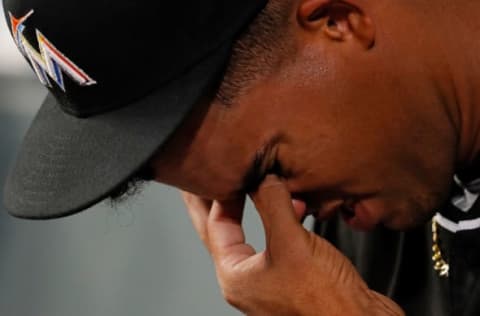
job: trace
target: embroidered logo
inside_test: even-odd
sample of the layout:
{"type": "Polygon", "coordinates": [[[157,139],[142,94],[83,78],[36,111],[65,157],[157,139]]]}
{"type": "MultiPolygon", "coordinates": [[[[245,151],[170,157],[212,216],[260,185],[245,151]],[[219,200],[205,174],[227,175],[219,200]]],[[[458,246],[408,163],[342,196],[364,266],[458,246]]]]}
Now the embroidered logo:
{"type": "Polygon", "coordinates": [[[39,49],[39,52],[30,44],[23,34],[25,27],[24,22],[34,13],[33,9],[24,16],[17,19],[9,12],[12,32],[15,41],[20,51],[30,62],[35,72],[41,83],[48,87],[52,87],[51,79],[65,92],[65,86],[63,73],[67,74],[70,78],[81,86],[88,86],[98,83],[89,76],[79,67],[69,59],[61,52],[37,29],[35,30],[39,49]]]}

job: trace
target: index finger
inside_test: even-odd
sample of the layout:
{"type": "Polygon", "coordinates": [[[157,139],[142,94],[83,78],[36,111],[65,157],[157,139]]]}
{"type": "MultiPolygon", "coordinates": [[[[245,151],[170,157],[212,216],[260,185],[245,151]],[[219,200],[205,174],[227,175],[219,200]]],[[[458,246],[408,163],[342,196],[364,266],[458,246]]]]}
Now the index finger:
{"type": "Polygon", "coordinates": [[[188,213],[193,225],[199,236],[201,240],[207,248],[209,247],[208,242],[208,237],[207,224],[208,218],[213,201],[204,199],[194,194],[185,191],[181,191],[182,197],[187,208],[188,213]]]}
{"type": "Polygon", "coordinates": [[[217,265],[226,265],[232,267],[250,257],[255,255],[255,251],[250,245],[246,244],[245,235],[242,224],[245,196],[240,199],[228,201],[214,201],[208,221],[208,236],[212,254],[217,265]]]}
{"type": "Polygon", "coordinates": [[[286,186],[279,178],[273,175],[268,175],[259,187],[257,191],[250,195],[260,215],[265,230],[267,250],[271,256],[289,255],[293,251],[298,251],[299,247],[307,242],[308,233],[297,219],[292,201],[291,195],[286,186]]]}

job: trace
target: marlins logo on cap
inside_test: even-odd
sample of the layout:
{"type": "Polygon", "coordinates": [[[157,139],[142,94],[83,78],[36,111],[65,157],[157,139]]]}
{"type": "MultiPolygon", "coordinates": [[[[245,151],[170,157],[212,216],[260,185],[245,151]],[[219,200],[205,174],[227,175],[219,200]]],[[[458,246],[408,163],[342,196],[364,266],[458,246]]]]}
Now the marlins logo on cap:
{"type": "Polygon", "coordinates": [[[98,83],[89,76],[79,67],[69,59],[61,52],[36,28],[36,35],[40,52],[37,51],[28,41],[23,34],[25,27],[24,22],[35,12],[31,9],[27,14],[20,18],[16,18],[9,12],[12,34],[17,45],[22,54],[28,58],[35,72],[42,84],[48,87],[52,87],[50,79],[53,79],[64,92],[65,88],[62,72],[64,72],[81,86],[88,86],[98,83]]]}

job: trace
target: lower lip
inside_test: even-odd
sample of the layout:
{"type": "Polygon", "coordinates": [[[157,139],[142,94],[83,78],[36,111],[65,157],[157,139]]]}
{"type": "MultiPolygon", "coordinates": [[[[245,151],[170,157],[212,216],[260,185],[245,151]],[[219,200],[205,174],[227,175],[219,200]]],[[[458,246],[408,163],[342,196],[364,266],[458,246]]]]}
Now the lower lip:
{"type": "Polygon", "coordinates": [[[374,220],[366,207],[360,203],[356,203],[353,208],[355,213],[352,217],[344,214],[342,216],[345,222],[351,227],[356,230],[363,231],[367,232],[373,230],[378,223],[374,220]]]}

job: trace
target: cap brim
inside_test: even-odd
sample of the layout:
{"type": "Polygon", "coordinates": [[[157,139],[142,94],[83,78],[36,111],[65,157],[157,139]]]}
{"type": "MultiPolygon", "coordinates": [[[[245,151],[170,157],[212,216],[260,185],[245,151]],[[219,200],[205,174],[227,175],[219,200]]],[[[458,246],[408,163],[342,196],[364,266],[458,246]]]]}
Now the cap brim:
{"type": "Polygon", "coordinates": [[[229,57],[230,45],[225,45],[198,64],[185,75],[145,97],[121,109],[84,119],[74,117],[63,112],[54,97],[50,94],[45,100],[25,137],[15,164],[7,178],[4,194],[4,201],[9,213],[16,217],[32,219],[46,219],[67,216],[84,210],[106,198],[110,192],[132,176],[139,168],[147,162],[178,126],[193,107],[221,74],[229,57]]]}

